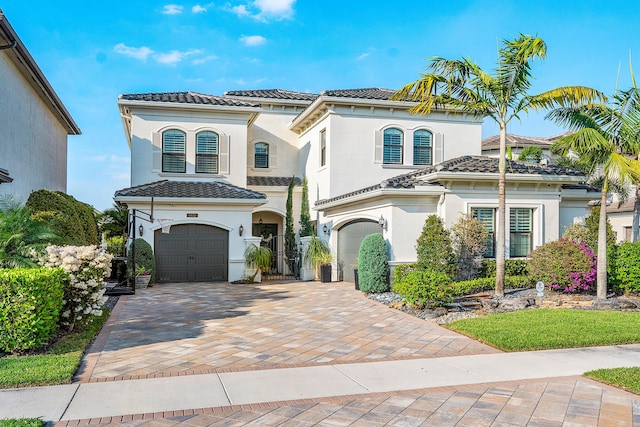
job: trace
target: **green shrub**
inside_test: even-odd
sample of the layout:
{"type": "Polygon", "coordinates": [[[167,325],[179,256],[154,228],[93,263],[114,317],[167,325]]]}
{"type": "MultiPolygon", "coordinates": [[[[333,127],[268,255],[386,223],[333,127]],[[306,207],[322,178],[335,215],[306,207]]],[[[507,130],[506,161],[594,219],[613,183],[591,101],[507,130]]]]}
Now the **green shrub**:
{"type": "Polygon", "coordinates": [[[156,266],[153,251],[149,243],[145,240],[141,238],[135,238],[135,266],[133,266],[133,261],[131,252],[130,250],[128,264],[134,268],[141,267],[146,271],[151,273],[150,283],[155,283],[156,266]]]}
{"type": "Polygon", "coordinates": [[[32,211],[34,219],[49,225],[54,232],[60,236],[60,240],[56,242],[60,245],[85,246],[98,244],[98,226],[91,207],[62,192],[45,190],[39,190],[31,193],[26,205],[32,211]]]}
{"type": "Polygon", "coordinates": [[[552,289],[568,292],[590,291],[595,284],[597,271],[596,266],[596,257],[588,246],[583,243],[578,243],[563,238],[547,243],[531,252],[528,268],[532,277],[543,282],[552,289]]]}
{"type": "Polygon", "coordinates": [[[421,234],[417,241],[416,247],[417,255],[417,263],[420,269],[438,271],[446,274],[453,280],[456,276],[456,259],[452,247],[449,233],[444,227],[442,220],[436,215],[431,215],[426,220],[421,234]]]}
{"type": "MultiPolygon", "coordinates": [[[[527,264],[527,260],[523,259],[506,259],[505,262],[505,276],[524,276],[528,275],[527,264]]],[[[496,260],[483,260],[479,273],[480,277],[492,278],[496,278],[496,260]]]]}
{"type": "Polygon", "coordinates": [[[395,266],[393,272],[393,282],[394,284],[403,280],[405,276],[411,272],[415,271],[420,269],[416,263],[411,264],[400,264],[395,266]]]}
{"type": "MultiPolygon", "coordinates": [[[[450,292],[452,296],[462,296],[491,290],[495,289],[495,277],[489,278],[480,278],[471,280],[456,282],[450,284],[451,291],[450,292]]],[[[505,288],[514,289],[531,288],[535,286],[535,280],[528,276],[505,276],[505,288]]]]}
{"type": "Polygon", "coordinates": [[[386,242],[380,233],[376,233],[365,236],[359,248],[358,263],[359,286],[361,291],[365,292],[376,293],[385,292],[389,290],[389,268],[386,242]]]}
{"type": "Polygon", "coordinates": [[[39,268],[23,269],[0,270],[0,351],[9,353],[26,351],[41,348],[47,345],[49,340],[56,335],[58,322],[63,306],[64,283],[69,281],[68,275],[61,269],[39,268]]]}
{"type": "Polygon", "coordinates": [[[640,292],[640,242],[630,243],[632,242],[623,242],[618,248],[615,263],[615,273],[616,277],[615,284],[615,290],[620,292],[629,293],[636,293],[640,292]]]}
{"type": "Polygon", "coordinates": [[[114,256],[121,256],[124,254],[124,250],[126,242],[126,236],[114,236],[106,239],[105,243],[107,244],[107,252],[114,256]]]}
{"type": "Polygon", "coordinates": [[[20,419],[4,419],[0,420],[0,427],[39,427],[47,425],[43,420],[35,418],[22,418],[20,419]]]}
{"type": "Polygon", "coordinates": [[[453,249],[456,257],[457,267],[457,280],[468,280],[477,277],[480,261],[486,250],[488,234],[484,225],[482,222],[468,214],[463,214],[458,219],[451,227],[451,237],[453,249]]]}
{"type": "Polygon", "coordinates": [[[408,273],[401,280],[394,282],[393,291],[397,293],[401,296],[410,304],[418,308],[423,308],[426,306],[438,306],[443,305],[452,301],[450,284],[451,280],[445,273],[432,270],[416,270],[408,273]]]}

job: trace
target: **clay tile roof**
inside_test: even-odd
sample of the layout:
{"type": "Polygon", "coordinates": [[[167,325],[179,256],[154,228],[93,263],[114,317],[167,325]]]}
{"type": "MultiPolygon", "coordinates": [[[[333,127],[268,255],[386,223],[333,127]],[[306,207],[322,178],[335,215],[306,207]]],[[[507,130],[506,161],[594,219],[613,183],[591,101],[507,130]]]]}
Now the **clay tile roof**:
{"type": "Polygon", "coordinates": [[[278,99],[310,101],[315,100],[318,96],[317,94],[284,90],[280,89],[266,89],[262,90],[243,90],[229,91],[225,92],[224,96],[251,97],[257,98],[278,99]]]}
{"type": "Polygon", "coordinates": [[[610,206],[607,207],[607,213],[626,212],[633,212],[635,207],[635,202],[636,198],[634,197],[630,197],[623,203],[619,205],[618,203],[614,203],[610,206]]]}
{"type": "MultiPolygon", "coordinates": [[[[529,146],[538,146],[543,149],[548,148],[557,140],[566,134],[562,134],[549,137],[538,137],[522,136],[514,134],[506,134],[506,145],[513,148],[523,148],[529,146]]],[[[482,150],[495,150],[499,149],[499,135],[495,135],[482,140],[482,150]]]]}
{"type": "Polygon", "coordinates": [[[196,182],[163,180],[116,191],[115,197],[164,197],[187,198],[204,198],[227,199],[267,199],[264,194],[243,188],[221,181],[196,182]]]}
{"type": "MultiPolygon", "coordinates": [[[[262,176],[247,176],[247,186],[281,186],[288,187],[292,178],[290,177],[284,177],[262,176]]],[[[299,177],[294,177],[295,183],[296,186],[300,186],[302,181],[299,177]]]]}
{"type": "MultiPolygon", "coordinates": [[[[385,188],[413,188],[424,185],[438,185],[440,184],[427,176],[439,172],[462,173],[477,173],[498,174],[498,159],[484,156],[461,156],[441,163],[387,179],[378,184],[348,193],[329,199],[320,200],[315,203],[317,207],[328,203],[385,188]]],[[[569,176],[585,177],[584,173],[578,170],[558,166],[507,160],[506,166],[508,174],[526,174],[552,176],[564,175],[569,176]]]]}
{"type": "Polygon", "coordinates": [[[396,90],[377,88],[362,88],[358,89],[327,90],[320,94],[326,96],[349,98],[371,99],[376,100],[389,100],[396,90]]]}
{"type": "Polygon", "coordinates": [[[14,179],[10,177],[9,174],[8,170],[0,168],[0,183],[11,183],[13,180],[14,179]]]}
{"type": "Polygon", "coordinates": [[[247,102],[227,97],[223,97],[204,94],[188,91],[190,92],[166,92],[150,93],[128,94],[121,94],[118,98],[124,100],[154,102],[179,103],[190,104],[213,105],[226,106],[249,107],[259,107],[259,104],[247,102]]]}

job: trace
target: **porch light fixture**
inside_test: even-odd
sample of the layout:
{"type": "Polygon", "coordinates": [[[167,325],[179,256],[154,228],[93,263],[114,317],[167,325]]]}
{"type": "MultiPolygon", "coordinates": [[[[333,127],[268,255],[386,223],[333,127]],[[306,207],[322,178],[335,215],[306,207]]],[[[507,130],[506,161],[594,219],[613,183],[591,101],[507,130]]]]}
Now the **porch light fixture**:
{"type": "Polygon", "coordinates": [[[263,220],[260,216],[259,220],[259,224],[262,225],[263,224],[263,220]]]}
{"type": "Polygon", "coordinates": [[[144,229],[142,223],[141,226],[140,224],[138,228],[139,234],[139,236],[142,236],[143,234],[144,229]]]}
{"type": "Polygon", "coordinates": [[[385,218],[381,215],[381,216],[378,221],[378,223],[383,230],[386,231],[387,229],[387,222],[385,218]]]}
{"type": "Polygon", "coordinates": [[[242,224],[239,226],[238,233],[239,231],[239,236],[242,236],[244,231],[244,228],[242,224]]]}
{"type": "Polygon", "coordinates": [[[328,235],[330,233],[330,229],[328,228],[326,224],[324,224],[322,229],[325,235],[328,235]]]}

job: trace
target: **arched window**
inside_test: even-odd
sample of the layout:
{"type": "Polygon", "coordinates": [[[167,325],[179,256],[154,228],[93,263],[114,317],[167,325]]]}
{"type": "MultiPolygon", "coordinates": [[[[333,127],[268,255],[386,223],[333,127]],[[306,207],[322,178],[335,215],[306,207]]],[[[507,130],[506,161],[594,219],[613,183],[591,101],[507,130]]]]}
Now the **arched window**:
{"type": "Polygon", "coordinates": [[[218,164],[219,136],[217,133],[209,131],[205,131],[203,132],[199,132],[196,136],[196,173],[202,173],[217,174],[219,170],[218,164]]]}
{"type": "Polygon", "coordinates": [[[269,168],[269,145],[266,143],[256,143],[254,151],[254,168],[269,168]]]}
{"type": "Polygon", "coordinates": [[[433,161],[432,151],[433,147],[433,137],[432,133],[426,130],[418,130],[414,132],[413,143],[413,161],[414,165],[431,165],[433,161]]]}
{"type": "Polygon", "coordinates": [[[186,134],[179,130],[172,129],[162,133],[162,172],[182,173],[186,172],[185,150],[186,142],[186,134]]]}
{"type": "Polygon", "coordinates": [[[401,130],[394,128],[389,128],[384,131],[383,142],[383,164],[403,164],[403,133],[401,130]]]}

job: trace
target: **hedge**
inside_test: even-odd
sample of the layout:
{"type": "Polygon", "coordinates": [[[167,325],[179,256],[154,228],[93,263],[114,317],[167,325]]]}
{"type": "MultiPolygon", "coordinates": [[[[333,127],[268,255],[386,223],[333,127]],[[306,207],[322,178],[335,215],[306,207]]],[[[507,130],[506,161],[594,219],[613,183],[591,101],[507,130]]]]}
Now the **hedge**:
{"type": "Polygon", "coordinates": [[[7,353],[20,352],[41,348],[47,345],[49,340],[56,335],[58,322],[63,306],[64,283],[69,280],[67,274],[60,268],[36,268],[32,269],[12,269],[0,270],[0,350],[7,353]]]}

